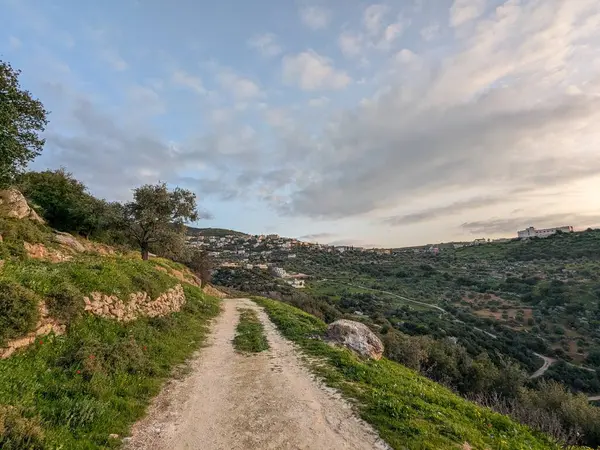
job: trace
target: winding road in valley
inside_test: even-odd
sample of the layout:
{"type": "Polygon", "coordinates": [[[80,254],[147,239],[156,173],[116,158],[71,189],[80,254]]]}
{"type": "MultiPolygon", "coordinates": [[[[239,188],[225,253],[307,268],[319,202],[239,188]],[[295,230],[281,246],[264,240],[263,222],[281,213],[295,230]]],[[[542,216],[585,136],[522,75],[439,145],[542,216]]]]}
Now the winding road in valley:
{"type": "Polygon", "coordinates": [[[200,351],[190,365],[191,373],[183,379],[169,382],[153,403],[148,416],[136,424],[125,448],[129,450],[190,450],[303,449],[307,450],[336,449],[360,450],[389,449],[372,428],[356,416],[352,406],[333,390],[326,388],[316,381],[304,366],[295,346],[282,337],[262,309],[248,299],[228,299],[223,301],[223,311],[214,323],[208,345],[200,351]],[[242,355],[235,352],[232,343],[239,318],[239,307],[255,309],[264,326],[270,349],[258,354],[242,355]]]}
{"type": "MultiPolygon", "coordinates": [[[[361,289],[374,292],[377,292],[393,296],[402,300],[416,304],[436,310],[453,317],[448,311],[438,306],[408,298],[392,292],[387,291],[354,284],[330,279],[315,280],[321,282],[328,281],[343,285],[361,289]]],[[[554,363],[558,362],[557,359],[549,357],[533,352],[538,357],[543,360],[542,366],[529,377],[533,379],[543,376],[544,374],[554,363]]],[[[466,323],[456,318],[453,319],[453,320],[471,327],[473,329],[483,333],[494,339],[498,338],[497,336],[489,332],[466,323]]],[[[592,371],[596,371],[593,369],[579,366],[566,362],[569,365],[583,370],[592,371]]],[[[588,397],[588,400],[593,401],[600,400],[600,396],[588,397]]]]}
{"type": "Polygon", "coordinates": [[[531,380],[542,376],[550,367],[553,364],[557,361],[556,359],[545,356],[534,352],[534,356],[535,355],[543,360],[543,365],[535,372],[530,376],[531,380]]]}

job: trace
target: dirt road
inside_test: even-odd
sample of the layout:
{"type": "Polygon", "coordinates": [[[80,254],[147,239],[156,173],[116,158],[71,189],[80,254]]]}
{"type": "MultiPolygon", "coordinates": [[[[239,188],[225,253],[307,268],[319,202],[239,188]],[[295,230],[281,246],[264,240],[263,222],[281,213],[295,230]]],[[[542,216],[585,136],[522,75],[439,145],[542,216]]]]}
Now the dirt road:
{"type": "Polygon", "coordinates": [[[553,364],[557,361],[556,359],[548,357],[545,356],[534,352],[534,356],[535,355],[543,360],[543,365],[534,373],[529,377],[532,379],[537,378],[543,375],[550,367],[553,364]]]}
{"type": "Polygon", "coordinates": [[[375,432],[354,414],[350,405],[337,394],[321,386],[303,366],[293,345],[281,337],[262,309],[247,299],[233,299],[223,301],[224,309],[214,325],[207,347],[201,350],[191,365],[192,373],[182,380],[170,382],[156,399],[147,418],[135,425],[131,439],[126,446],[127,450],[148,449],[163,450],[295,449],[388,449],[387,445],[380,440],[375,432]],[[271,349],[263,353],[247,356],[236,354],[231,344],[240,313],[236,309],[241,306],[256,309],[264,326],[271,349]]]}

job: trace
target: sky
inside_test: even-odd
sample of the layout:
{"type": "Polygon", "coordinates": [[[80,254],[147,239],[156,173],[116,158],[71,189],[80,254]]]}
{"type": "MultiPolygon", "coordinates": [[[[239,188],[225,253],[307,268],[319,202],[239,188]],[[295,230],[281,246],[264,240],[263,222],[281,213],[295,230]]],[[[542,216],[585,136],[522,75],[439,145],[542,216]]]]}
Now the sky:
{"type": "Polygon", "coordinates": [[[352,0],[105,0],[101,2],[74,0],[0,0],[0,57],[22,71],[21,84],[41,100],[50,112],[44,152],[30,167],[35,170],[64,167],[85,183],[93,194],[111,200],[127,201],[136,186],[161,181],[196,192],[202,217],[197,226],[230,228],[254,234],[269,233],[340,245],[395,247],[480,238],[512,237],[521,228],[572,225],[579,229],[600,224],[600,5],[597,0],[403,0],[375,2],[352,0]]]}

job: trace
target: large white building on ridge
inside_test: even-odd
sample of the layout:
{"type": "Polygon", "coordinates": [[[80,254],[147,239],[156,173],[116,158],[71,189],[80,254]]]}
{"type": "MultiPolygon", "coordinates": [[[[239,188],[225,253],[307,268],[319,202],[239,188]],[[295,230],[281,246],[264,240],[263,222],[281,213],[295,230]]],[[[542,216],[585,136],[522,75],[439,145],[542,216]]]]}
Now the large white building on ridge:
{"type": "Polygon", "coordinates": [[[537,237],[544,238],[552,235],[559,231],[561,232],[568,233],[575,231],[572,226],[562,226],[564,227],[559,227],[544,229],[537,229],[533,227],[529,227],[526,229],[518,232],[518,238],[526,238],[537,237]]]}

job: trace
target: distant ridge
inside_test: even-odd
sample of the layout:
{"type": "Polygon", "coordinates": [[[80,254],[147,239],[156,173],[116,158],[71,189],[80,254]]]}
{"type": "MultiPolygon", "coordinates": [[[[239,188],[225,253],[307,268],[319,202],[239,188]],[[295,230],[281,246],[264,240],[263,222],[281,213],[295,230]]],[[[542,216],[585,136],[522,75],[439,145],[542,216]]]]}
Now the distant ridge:
{"type": "Polygon", "coordinates": [[[248,234],[234,230],[218,228],[197,228],[188,226],[187,231],[188,235],[193,236],[221,237],[229,235],[237,236],[242,237],[248,236],[248,234]]]}

